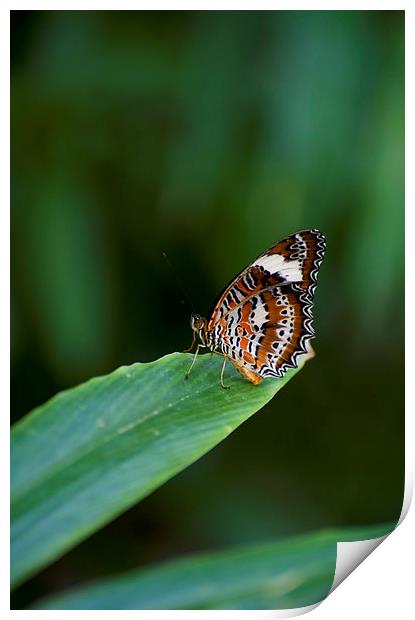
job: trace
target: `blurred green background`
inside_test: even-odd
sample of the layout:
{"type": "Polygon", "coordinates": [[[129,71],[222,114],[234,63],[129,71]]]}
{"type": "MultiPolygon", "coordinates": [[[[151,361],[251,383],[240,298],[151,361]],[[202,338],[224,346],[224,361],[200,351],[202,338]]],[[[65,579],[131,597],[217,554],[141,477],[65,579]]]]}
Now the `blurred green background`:
{"type": "Polygon", "coordinates": [[[13,422],[58,391],[123,364],[151,360],[190,345],[189,310],[160,253],[167,252],[197,308],[203,314],[226,282],[266,247],[291,232],[316,226],[327,235],[327,255],[321,269],[315,307],[316,358],[268,405],[214,451],[19,589],[14,596],[14,607],[24,606],[41,595],[97,576],[197,551],[285,536],[329,526],[367,525],[399,518],[403,489],[403,388],[404,12],[265,12],[39,12],[13,11],[12,16],[12,416],[13,422]]]}

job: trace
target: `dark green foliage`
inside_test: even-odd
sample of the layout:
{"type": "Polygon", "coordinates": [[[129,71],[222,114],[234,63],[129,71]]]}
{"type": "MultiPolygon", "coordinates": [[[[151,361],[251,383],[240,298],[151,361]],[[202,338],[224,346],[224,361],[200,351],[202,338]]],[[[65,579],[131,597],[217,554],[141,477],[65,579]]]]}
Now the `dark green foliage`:
{"type": "Polygon", "coordinates": [[[319,602],[326,597],[332,585],[336,564],[337,541],[362,540],[383,536],[393,530],[393,524],[362,529],[327,531],[277,542],[262,544],[246,548],[231,549],[218,553],[196,556],[158,567],[153,567],[108,579],[41,602],[33,607],[44,609],[281,609],[302,607],[319,602]]]}

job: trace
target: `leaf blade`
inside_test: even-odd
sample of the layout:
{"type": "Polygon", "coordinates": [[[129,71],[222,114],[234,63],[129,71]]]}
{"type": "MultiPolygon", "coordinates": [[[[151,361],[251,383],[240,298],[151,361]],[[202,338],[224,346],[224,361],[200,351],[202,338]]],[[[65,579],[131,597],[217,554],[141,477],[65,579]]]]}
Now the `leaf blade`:
{"type": "Polygon", "coordinates": [[[34,609],[283,609],[307,606],[321,601],[326,597],[332,585],[336,565],[337,541],[360,540],[379,537],[392,531],[394,523],[361,528],[325,530],[274,542],[269,542],[217,552],[196,555],[161,565],[132,571],[115,577],[103,579],[45,599],[34,605],[34,609]]]}
{"type": "Polygon", "coordinates": [[[202,355],[188,382],[182,380],[191,356],[180,354],[171,354],[154,362],[123,367],[104,377],[99,377],[56,396],[20,421],[12,430],[11,472],[12,506],[12,584],[18,584],[155,489],[216,445],[269,400],[298,370],[293,370],[280,380],[268,380],[257,386],[252,386],[232,370],[232,388],[226,392],[218,387],[220,359],[202,355]]]}

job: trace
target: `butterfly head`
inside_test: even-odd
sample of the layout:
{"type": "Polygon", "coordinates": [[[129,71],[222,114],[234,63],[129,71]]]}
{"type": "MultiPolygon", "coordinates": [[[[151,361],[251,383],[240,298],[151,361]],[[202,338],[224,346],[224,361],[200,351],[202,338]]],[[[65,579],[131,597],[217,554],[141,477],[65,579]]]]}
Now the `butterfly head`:
{"type": "Polygon", "coordinates": [[[203,344],[205,340],[206,329],[207,323],[206,318],[198,314],[192,313],[190,321],[192,329],[199,337],[203,344]]]}

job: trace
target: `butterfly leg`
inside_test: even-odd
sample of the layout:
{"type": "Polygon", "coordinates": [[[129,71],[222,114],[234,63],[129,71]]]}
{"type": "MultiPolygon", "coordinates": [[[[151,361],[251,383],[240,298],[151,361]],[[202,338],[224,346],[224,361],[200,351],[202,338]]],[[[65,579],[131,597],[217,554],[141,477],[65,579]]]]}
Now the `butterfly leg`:
{"type": "Polygon", "coordinates": [[[206,348],[206,345],[200,344],[198,344],[195,352],[193,358],[192,362],[188,370],[185,374],[185,379],[187,379],[194,364],[200,348],[206,348]]]}
{"type": "Polygon", "coordinates": [[[183,351],[183,353],[190,352],[193,348],[196,338],[196,334],[197,333],[193,332],[193,339],[191,344],[190,347],[183,351]]]}
{"type": "Polygon", "coordinates": [[[226,363],[227,358],[225,354],[224,357],[224,358],[221,371],[220,380],[220,384],[223,389],[230,389],[230,386],[225,386],[223,380],[224,371],[226,363]]]}

